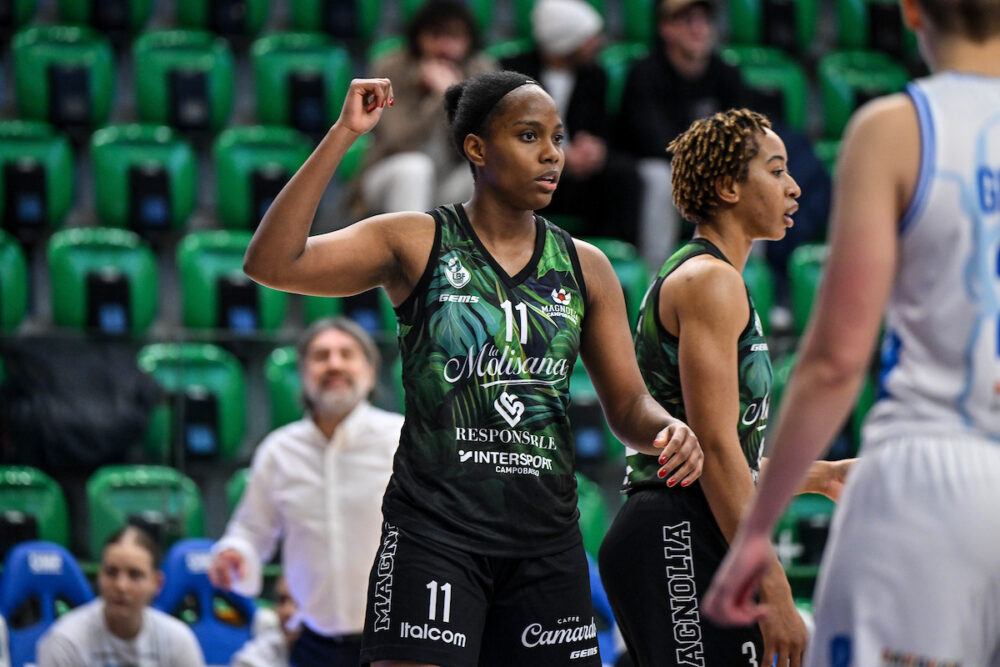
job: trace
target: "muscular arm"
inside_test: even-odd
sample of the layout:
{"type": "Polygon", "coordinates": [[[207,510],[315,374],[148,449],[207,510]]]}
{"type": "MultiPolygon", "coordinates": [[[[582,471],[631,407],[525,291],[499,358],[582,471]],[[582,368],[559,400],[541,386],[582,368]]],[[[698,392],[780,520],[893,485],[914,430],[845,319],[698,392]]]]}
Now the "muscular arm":
{"type": "MultiPolygon", "coordinates": [[[[639,371],[629,330],[622,288],[607,258],[592,245],[577,240],[576,244],[589,295],[581,343],[581,355],[596,390],[609,425],[618,438],[635,450],[658,457],[669,438],[678,437],[693,441],[694,437],[683,423],[673,417],[650,396],[639,371]],[[671,429],[664,439],[663,429],[671,429]]],[[[700,473],[702,456],[699,449],[674,476],[677,481],[692,482],[700,473]]],[[[669,467],[672,462],[660,460],[669,467]]]]}
{"type": "Polygon", "coordinates": [[[423,213],[398,213],[370,218],[332,233],[309,237],[309,231],[323,192],[346,151],[356,138],[374,126],[389,103],[392,92],[388,79],[353,80],[341,116],[307,160],[280,192],[262,219],[250,243],[244,259],[244,272],[257,282],[280,290],[327,296],[344,296],[358,293],[379,285],[384,286],[394,304],[402,302],[417,282],[433,238],[433,219],[423,213]]]}
{"type": "Polygon", "coordinates": [[[706,600],[706,611],[723,622],[744,623],[760,617],[761,611],[749,600],[755,583],[760,578],[767,555],[771,530],[812,463],[827,447],[853,405],[878,334],[882,316],[896,272],[898,251],[897,223],[913,191],[919,157],[919,136],[915,111],[908,99],[900,95],[876,101],[861,109],[848,126],[837,171],[831,229],[831,249],[814,314],[801,345],[799,361],[785,394],[768,467],[761,479],[758,495],[706,600]]]}

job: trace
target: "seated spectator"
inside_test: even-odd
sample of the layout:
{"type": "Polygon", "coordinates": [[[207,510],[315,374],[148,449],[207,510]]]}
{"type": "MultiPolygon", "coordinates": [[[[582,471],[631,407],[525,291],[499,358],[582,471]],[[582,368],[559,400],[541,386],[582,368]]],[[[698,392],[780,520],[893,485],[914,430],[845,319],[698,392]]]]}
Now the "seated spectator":
{"type": "Polygon", "coordinates": [[[716,50],[715,0],[659,0],[657,6],[657,34],[650,56],[635,62],[627,75],[619,126],[621,147],[640,161],[638,167],[644,190],[640,213],[639,248],[647,264],[658,269],[677,243],[680,231],[680,218],[672,202],[670,165],[665,147],[695,120],[719,111],[746,106],[748,97],[739,70],[723,61],[716,50]]]}
{"type": "Polygon", "coordinates": [[[635,244],[640,188],[633,158],[623,153],[609,151],[608,136],[611,126],[607,111],[607,75],[594,59],[603,42],[603,18],[586,0],[539,0],[532,10],[533,35],[537,46],[534,50],[502,60],[504,68],[522,73],[540,82],[553,98],[566,127],[565,162],[558,188],[544,214],[571,215],[583,218],[587,225],[580,235],[617,237],[635,244]]]}
{"type": "Polygon", "coordinates": [[[184,622],[148,606],[162,588],[164,576],[159,570],[160,550],[150,535],[140,528],[130,525],[114,533],[106,542],[102,552],[98,582],[100,597],[65,614],[40,639],[37,649],[37,667],[117,667],[121,665],[135,665],[145,667],[204,667],[203,653],[193,633],[184,622]]]}
{"type": "Polygon", "coordinates": [[[373,133],[373,143],[349,195],[354,213],[358,215],[404,211],[426,211],[439,204],[463,201],[472,195],[473,180],[471,170],[452,145],[447,130],[443,101],[444,91],[451,85],[476,74],[497,68],[495,61],[480,52],[480,39],[473,17],[465,4],[456,0],[430,0],[413,17],[407,31],[407,49],[387,54],[371,66],[371,76],[390,78],[396,106],[406,112],[386,114],[373,133]]]}
{"type": "Polygon", "coordinates": [[[291,648],[298,637],[300,630],[299,626],[289,627],[297,607],[289,592],[284,576],[280,576],[275,583],[275,590],[274,610],[277,614],[278,626],[264,630],[236,653],[231,662],[231,667],[288,667],[291,648]]]}

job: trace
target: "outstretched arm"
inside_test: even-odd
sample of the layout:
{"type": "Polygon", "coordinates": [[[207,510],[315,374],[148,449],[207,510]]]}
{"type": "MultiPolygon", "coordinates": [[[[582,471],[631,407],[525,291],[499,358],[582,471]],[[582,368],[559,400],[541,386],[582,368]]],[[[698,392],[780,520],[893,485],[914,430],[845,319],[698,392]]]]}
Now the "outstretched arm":
{"type": "MultiPolygon", "coordinates": [[[[385,287],[393,303],[400,303],[415,285],[420,248],[414,248],[413,240],[429,234],[413,234],[414,227],[432,229],[433,221],[423,213],[398,213],[370,218],[331,233],[310,237],[309,232],[321,197],[346,151],[357,138],[375,126],[387,108],[393,105],[391,82],[387,79],[362,79],[352,81],[340,117],[307,160],[280,192],[265,214],[253,236],[244,259],[244,270],[249,277],[266,286],[286,291],[328,296],[344,296],[358,293],[379,285],[385,287]]],[[[425,260],[431,241],[428,237],[424,254],[425,260]]]]}
{"type": "Polygon", "coordinates": [[[781,409],[769,465],[761,480],[757,497],[705,599],[704,610],[712,619],[729,624],[746,624],[759,619],[763,613],[751,596],[774,554],[769,541],[773,526],[799,486],[810,465],[825,450],[849,412],[857,394],[880,327],[881,318],[896,271],[898,249],[897,222],[911,194],[919,152],[917,121],[911,103],[900,95],[871,103],[856,114],[846,133],[838,168],[831,232],[831,251],[813,316],[801,347],[798,364],[789,383],[781,409]]]}
{"type": "Polygon", "coordinates": [[[668,478],[686,485],[698,478],[701,473],[703,455],[694,433],[687,425],[673,417],[650,396],[639,371],[629,330],[622,288],[608,259],[595,247],[584,242],[575,241],[589,295],[581,344],[581,355],[596,390],[611,429],[619,439],[638,451],[658,457],[665,473],[674,473],[668,478]]]}

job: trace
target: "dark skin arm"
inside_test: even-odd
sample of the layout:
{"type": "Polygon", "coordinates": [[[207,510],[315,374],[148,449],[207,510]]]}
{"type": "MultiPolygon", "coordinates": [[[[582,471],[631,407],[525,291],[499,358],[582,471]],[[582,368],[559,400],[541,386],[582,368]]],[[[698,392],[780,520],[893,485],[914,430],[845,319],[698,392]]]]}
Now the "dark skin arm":
{"type": "Polygon", "coordinates": [[[595,247],[585,242],[575,241],[589,296],[581,343],[581,356],[596,390],[609,424],[616,436],[630,447],[647,454],[658,456],[668,481],[688,485],[700,476],[703,457],[694,434],[688,426],[670,415],[650,396],[641,375],[635,358],[621,286],[608,259],[595,247]]]}

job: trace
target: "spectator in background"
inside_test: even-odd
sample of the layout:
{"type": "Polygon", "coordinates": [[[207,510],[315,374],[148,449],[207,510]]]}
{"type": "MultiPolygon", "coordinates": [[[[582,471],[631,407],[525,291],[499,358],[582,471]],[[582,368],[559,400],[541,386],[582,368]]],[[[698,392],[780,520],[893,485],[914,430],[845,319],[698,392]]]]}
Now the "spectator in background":
{"type": "Polygon", "coordinates": [[[586,221],[586,229],[577,232],[581,235],[614,236],[635,244],[640,190],[638,176],[631,156],[609,151],[608,141],[611,125],[607,110],[607,75],[594,59],[603,42],[603,18],[586,0],[538,0],[532,11],[532,26],[536,49],[502,60],[504,68],[522,73],[540,82],[553,99],[564,122],[568,141],[564,141],[565,165],[551,204],[544,209],[545,214],[580,216],[586,221]]]}
{"type": "Polygon", "coordinates": [[[651,267],[659,267],[674,247],[679,237],[680,217],[672,203],[670,165],[665,147],[695,120],[719,111],[747,105],[747,93],[738,69],[724,62],[716,51],[715,0],[659,0],[656,10],[657,34],[651,54],[633,64],[627,78],[622,102],[619,135],[622,148],[637,158],[644,192],[640,210],[639,237],[640,252],[651,267]]]}
{"type": "Polygon", "coordinates": [[[281,540],[283,567],[291,596],[298,608],[290,624],[302,631],[291,652],[291,664],[300,667],[315,665],[356,667],[359,663],[360,641],[364,622],[368,575],[380,540],[382,496],[388,482],[403,417],[374,407],[366,401],[374,386],[379,354],[373,341],[354,321],[338,318],[318,321],[305,330],[298,344],[298,364],[308,416],[272,432],[255,452],[248,484],[222,539],[215,545],[209,575],[214,585],[249,596],[260,595],[262,563],[271,558],[281,540]]]}
{"type": "Polygon", "coordinates": [[[198,642],[190,628],[180,620],[148,606],[163,587],[164,575],[159,571],[160,549],[151,536],[139,527],[130,525],[115,532],[107,541],[102,551],[98,582],[100,597],[65,614],[39,639],[36,664],[40,667],[111,667],[121,665],[154,665],[160,667],[204,667],[204,658],[198,642]]]}
{"type": "Polygon", "coordinates": [[[285,577],[281,576],[276,580],[274,588],[275,595],[274,608],[279,625],[263,631],[246,644],[232,659],[231,667],[289,667],[289,656],[291,648],[299,636],[299,628],[291,627],[290,623],[297,608],[290,594],[285,577]]]}
{"type": "Polygon", "coordinates": [[[371,76],[391,78],[396,100],[408,113],[389,114],[373,133],[374,141],[349,196],[355,214],[361,215],[409,210],[426,211],[441,203],[452,203],[468,199],[472,195],[473,181],[471,171],[450,142],[443,105],[444,91],[451,85],[476,74],[496,68],[496,61],[480,52],[480,38],[473,17],[465,4],[457,0],[430,0],[413,17],[408,27],[406,49],[393,52],[378,60],[371,67],[371,76]]]}

